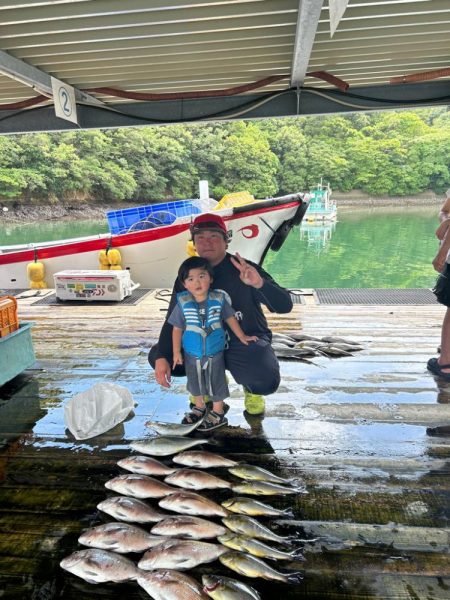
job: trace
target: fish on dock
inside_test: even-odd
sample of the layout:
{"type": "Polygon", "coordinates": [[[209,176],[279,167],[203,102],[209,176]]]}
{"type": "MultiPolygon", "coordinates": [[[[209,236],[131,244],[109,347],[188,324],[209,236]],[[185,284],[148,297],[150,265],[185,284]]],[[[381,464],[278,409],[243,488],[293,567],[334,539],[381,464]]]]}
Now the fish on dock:
{"type": "Polygon", "coordinates": [[[202,518],[189,515],[177,515],[175,516],[170,516],[160,521],[151,530],[152,534],[160,536],[167,536],[192,539],[204,539],[213,538],[226,533],[227,529],[223,526],[202,518]]]}
{"type": "Polygon", "coordinates": [[[166,476],[173,473],[178,469],[175,467],[170,467],[155,459],[150,456],[137,455],[133,455],[117,461],[118,466],[126,470],[134,473],[152,476],[166,476]]]}
{"type": "Polygon", "coordinates": [[[240,535],[229,532],[223,535],[218,536],[218,541],[229,548],[243,552],[245,552],[260,558],[267,558],[273,560],[305,560],[303,555],[300,549],[296,549],[289,552],[282,551],[267,545],[259,540],[245,536],[240,535]]]}
{"type": "Polygon", "coordinates": [[[90,583],[94,584],[112,582],[116,583],[131,580],[135,580],[140,575],[140,571],[132,561],[121,555],[104,550],[88,548],[83,550],[77,551],[66,557],[60,563],[60,567],[90,583]]]}
{"type": "Polygon", "coordinates": [[[239,463],[223,456],[212,452],[197,450],[188,450],[173,457],[173,462],[186,467],[210,468],[227,467],[237,466],[239,463]]]}
{"type": "Polygon", "coordinates": [[[140,571],[137,583],[155,600],[208,600],[208,597],[202,588],[202,585],[193,578],[183,573],[168,569],[161,569],[152,571],[140,571]]]}
{"type": "Polygon", "coordinates": [[[292,509],[288,508],[284,509],[277,509],[269,505],[251,498],[241,497],[233,497],[222,502],[221,505],[228,510],[234,513],[253,516],[276,516],[285,518],[294,516],[292,509]]]}
{"type": "Polygon", "coordinates": [[[247,577],[260,577],[269,580],[276,580],[293,584],[299,583],[303,578],[301,574],[297,572],[283,573],[277,571],[261,559],[246,553],[235,551],[230,551],[223,554],[219,557],[220,562],[232,570],[247,577]]]}
{"type": "Polygon", "coordinates": [[[145,426],[152,428],[154,430],[160,435],[181,436],[185,436],[194,431],[201,425],[206,416],[206,415],[194,423],[188,424],[184,424],[169,422],[160,422],[151,420],[146,422],[145,426]]]}
{"type": "Polygon", "coordinates": [[[167,484],[149,476],[131,473],[115,477],[105,483],[105,487],[120,494],[142,499],[151,498],[161,498],[178,491],[177,488],[172,487],[167,484]]]}
{"type": "Polygon", "coordinates": [[[231,515],[222,519],[223,524],[230,530],[236,533],[246,536],[271,541],[285,545],[289,545],[295,539],[291,536],[286,537],[278,535],[255,519],[251,517],[243,515],[231,515]]]}
{"type": "Polygon", "coordinates": [[[179,491],[173,493],[159,501],[159,507],[179,513],[196,516],[219,516],[224,517],[229,514],[227,510],[215,502],[205,497],[193,492],[179,491]]]}
{"type": "Polygon", "coordinates": [[[288,487],[265,481],[246,481],[239,484],[232,486],[234,492],[252,495],[282,495],[297,494],[302,492],[305,493],[305,489],[298,487],[288,487]]]}
{"type": "Polygon", "coordinates": [[[112,551],[122,554],[133,552],[142,552],[164,541],[159,536],[152,535],[140,527],[120,522],[112,522],[94,527],[87,530],[78,538],[79,543],[89,547],[112,551]]]}
{"type": "Polygon", "coordinates": [[[174,538],[169,538],[157,546],[147,551],[138,563],[138,568],[145,570],[165,569],[186,570],[193,568],[201,564],[212,562],[229,550],[225,546],[208,542],[193,540],[186,540],[174,538]]]}
{"type": "Polygon", "coordinates": [[[130,447],[134,450],[146,455],[155,456],[168,456],[174,454],[176,454],[194,446],[204,444],[210,444],[213,442],[209,439],[201,439],[187,438],[180,436],[158,436],[148,439],[131,442],[130,447]]]}
{"type": "Polygon", "coordinates": [[[260,594],[252,587],[240,581],[221,575],[209,574],[202,575],[203,590],[214,600],[261,600],[260,594]]]}
{"type": "Polygon", "coordinates": [[[194,469],[185,468],[179,470],[163,479],[166,483],[186,489],[194,490],[211,489],[229,489],[232,487],[232,483],[223,479],[206,472],[194,469]]]}
{"type": "Polygon", "coordinates": [[[145,524],[146,523],[155,523],[169,516],[169,515],[152,507],[143,501],[129,496],[113,496],[100,502],[97,506],[98,509],[120,521],[145,524]]]}
{"type": "Polygon", "coordinates": [[[247,480],[260,481],[265,481],[275,483],[291,485],[296,484],[297,480],[293,479],[283,478],[278,476],[263,468],[257,466],[244,464],[239,464],[239,465],[229,468],[228,471],[239,478],[247,480]]]}

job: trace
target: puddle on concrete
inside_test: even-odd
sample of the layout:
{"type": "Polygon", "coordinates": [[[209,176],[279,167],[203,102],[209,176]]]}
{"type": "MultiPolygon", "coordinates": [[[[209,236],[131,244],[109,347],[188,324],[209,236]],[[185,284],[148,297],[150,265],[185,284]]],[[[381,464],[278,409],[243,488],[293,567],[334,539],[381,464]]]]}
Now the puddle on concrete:
{"type": "MultiPolygon", "coordinates": [[[[206,447],[263,467],[285,477],[295,476],[306,483],[308,494],[257,498],[278,508],[292,507],[295,520],[279,522],[260,519],[283,535],[297,533],[301,538],[322,538],[305,546],[306,563],[273,564],[280,571],[298,569],[305,574],[302,582],[293,586],[262,580],[247,580],[267,599],[282,595],[286,598],[357,600],[406,599],[447,600],[450,588],[448,576],[448,546],[443,542],[448,521],[448,445],[427,435],[426,427],[396,423],[351,422],[347,423],[318,419],[320,405],[306,404],[301,385],[303,364],[297,371],[282,364],[288,378],[280,392],[269,399],[266,419],[243,419],[243,392],[233,383],[229,417],[230,427],[215,434],[219,445],[206,447]]],[[[96,504],[110,494],[103,483],[120,472],[116,461],[129,453],[129,441],[153,434],[144,424],[148,419],[179,421],[187,407],[184,380],[176,381],[170,390],[160,390],[147,371],[143,356],[133,360],[84,363],[78,371],[57,369],[18,378],[0,390],[0,599],[55,600],[142,599],[150,597],[134,583],[92,586],[60,569],[58,561],[80,547],[77,540],[83,529],[111,520],[96,509],[96,504]],[[104,379],[128,387],[138,403],[131,417],[100,437],[78,442],[64,429],[63,405],[71,396],[104,379]]],[[[202,573],[217,572],[243,580],[217,562],[194,569],[191,574],[200,579],[202,573]]],[[[230,492],[204,493],[220,501],[230,492]]]]}

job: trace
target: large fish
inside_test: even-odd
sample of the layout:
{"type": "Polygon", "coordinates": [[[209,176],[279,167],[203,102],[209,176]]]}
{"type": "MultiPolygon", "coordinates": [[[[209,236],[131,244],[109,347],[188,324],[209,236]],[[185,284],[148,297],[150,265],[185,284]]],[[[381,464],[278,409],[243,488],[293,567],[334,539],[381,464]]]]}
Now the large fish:
{"type": "Polygon", "coordinates": [[[159,435],[180,436],[185,436],[197,429],[204,419],[206,415],[194,423],[188,424],[182,424],[170,422],[147,421],[145,425],[155,430],[159,435]]]}
{"type": "Polygon", "coordinates": [[[220,575],[210,574],[202,575],[203,590],[214,600],[261,600],[261,597],[255,589],[240,581],[220,575]]]}
{"type": "Polygon", "coordinates": [[[168,536],[193,539],[202,539],[213,538],[226,533],[227,529],[220,525],[202,518],[188,515],[178,515],[176,516],[168,517],[155,525],[151,530],[152,534],[160,536],[168,536]]]}
{"type": "Polygon", "coordinates": [[[292,584],[299,583],[302,578],[301,574],[296,572],[288,573],[282,573],[274,569],[261,559],[248,554],[236,551],[231,551],[221,555],[219,558],[220,562],[232,570],[247,577],[259,577],[270,580],[276,580],[292,584]]]}
{"type": "Polygon", "coordinates": [[[291,484],[296,483],[296,479],[288,479],[280,477],[263,468],[252,465],[241,464],[230,468],[227,470],[234,475],[244,480],[263,481],[282,484],[291,484]]]}
{"type": "Polygon", "coordinates": [[[193,540],[186,540],[170,538],[146,552],[138,563],[138,567],[143,570],[166,569],[186,570],[202,564],[212,562],[228,550],[225,546],[211,543],[193,540]]]}
{"type": "Polygon", "coordinates": [[[143,501],[138,499],[126,496],[114,496],[102,501],[97,505],[98,509],[118,520],[133,523],[156,523],[169,515],[150,506],[143,501]]]}
{"type": "Polygon", "coordinates": [[[232,483],[206,472],[194,469],[189,469],[181,469],[165,478],[166,483],[187,489],[195,490],[208,489],[216,489],[231,488],[232,483]]]}
{"type": "Polygon", "coordinates": [[[161,498],[178,491],[177,489],[170,486],[163,482],[145,475],[134,474],[133,473],[118,476],[106,482],[105,487],[118,493],[121,494],[143,499],[148,498],[161,498]]]}
{"type": "Polygon", "coordinates": [[[86,550],[77,551],[65,558],[60,563],[60,567],[90,583],[120,582],[132,579],[136,579],[140,572],[134,563],[130,560],[118,554],[104,550],[94,549],[84,549],[86,550]]]}
{"type": "Polygon", "coordinates": [[[245,536],[268,540],[287,545],[291,543],[294,538],[290,536],[286,537],[280,536],[275,533],[268,528],[257,521],[257,520],[247,516],[239,515],[230,515],[230,516],[223,518],[222,521],[228,529],[234,532],[245,536]]]}
{"type": "Polygon", "coordinates": [[[155,459],[149,456],[138,455],[130,456],[120,460],[116,463],[122,468],[133,473],[142,474],[150,476],[166,476],[175,472],[178,468],[167,466],[155,459]]]}
{"type": "Polygon", "coordinates": [[[218,541],[222,544],[234,550],[242,551],[261,558],[266,558],[274,560],[304,560],[304,556],[299,548],[290,552],[285,552],[269,546],[257,539],[239,535],[230,532],[223,535],[218,536],[218,541]]]}
{"type": "Polygon", "coordinates": [[[224,517],[229,514],[227,510],[215,502],[196,493],[181,491],[182,492],[173,493],[159,501],[159,506],[165,509],[178,513],[197,516],[220,516],[224,517]]]}
{"type": "Polygon", "coordinates": [[[241,497],[234,497],[220,503],[222,506],[228,510],[234,513],[253,516],[269,516],[292,517],[293,513],[290,508],[284,509],[277,509],[269,505],[251,498],[241,497]]]}
{"type": "Polygon", "coordinates": [[[188,467],[210,468],[223,467],[230,467],[238,465],[239,463],[218,454],[206,451],[192,450],[183,452],[173,457],[173,462],[188,467]]]}
{"type": "Polygon", "coordinates": [[[164,541],[159,537],[151,534],[139,527],[125,523],[116,522],[112,522],[91,528],[84,532],[78,539],[79,543],[94,548],[113,551],[119,553],[142,552],[164,541]]]}
{"type": "Polygon", "coordinates": [[[206,439],[201,439],[187,438],[180,436],[159,436],[143,440],[131,442],[130,447],[135,450],[143,454],[153,456],[167,456],[181,452],[196,445],[212,443],[212,440],[206,439]]]}
{"type": "Polygon", "coordinates": [[[293,487],[288,487],[265,481],[248,481],[232,486],[234,492],[252,495],[278,495],[297,494],[305,491],[305,488],[293,487]]]}
{"type": "Polygon", "coordinates": [[[141,571],[136,582],[155,600],[207,600],[208,596],[203,592],[202,587],[195,579],[185,574],[172,570],[158,570],[145,572],[141,571]]]}

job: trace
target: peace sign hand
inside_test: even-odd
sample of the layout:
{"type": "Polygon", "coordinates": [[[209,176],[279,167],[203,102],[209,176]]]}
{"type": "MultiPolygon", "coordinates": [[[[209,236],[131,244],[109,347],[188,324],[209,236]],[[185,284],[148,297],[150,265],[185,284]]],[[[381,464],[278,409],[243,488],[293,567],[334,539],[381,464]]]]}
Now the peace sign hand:
{"type": "Polygon", "coordinates": [[[232,263],[239,272],[241,280],[247,285],[249,285],[259,290],[265,282],[255,267],[249,264],[236,252],[236,255],[231,257],[230,259],[232,263]]]}

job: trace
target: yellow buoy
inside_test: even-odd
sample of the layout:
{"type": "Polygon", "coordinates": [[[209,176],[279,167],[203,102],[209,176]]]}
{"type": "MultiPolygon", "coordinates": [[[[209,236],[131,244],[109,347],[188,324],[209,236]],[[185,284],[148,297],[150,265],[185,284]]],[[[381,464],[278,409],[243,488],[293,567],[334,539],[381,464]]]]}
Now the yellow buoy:
{"type": "Polygon", "coordinates": [[[98,257],[100,268],[100,270],[109,270],[110,264],[109,265],[108,251],[106,250],[100,250],[98,257]]]}
{"type": "Polygon", "coordinates": [[[119,250],[114,248],[111,248],[107,253],[108,258],[111,270],[114,266],[115,270],[122,270],[121,261],[122,261],[121,254],[119,250]]]}
{"type": "Polygon", "coordinates": [[[44,279],[45,275],[45,267],[43,263],[38,261],[31,262],[27,266],[27,273],[29,281],[29,285],[30,289],[43,289],[48,287],[44,279]]]}
{"type": "Polygon", "coordinates": [[[186,249],[187,255],[191,257],[195,256],[198,256],[194,244],[192,240],[187,241],[186,249]]]}

